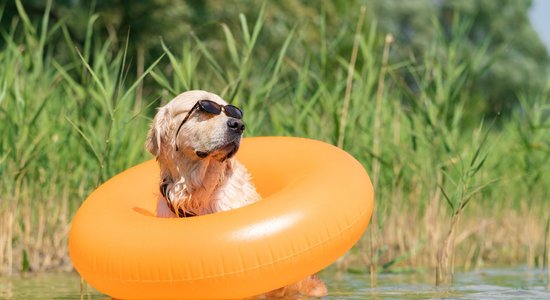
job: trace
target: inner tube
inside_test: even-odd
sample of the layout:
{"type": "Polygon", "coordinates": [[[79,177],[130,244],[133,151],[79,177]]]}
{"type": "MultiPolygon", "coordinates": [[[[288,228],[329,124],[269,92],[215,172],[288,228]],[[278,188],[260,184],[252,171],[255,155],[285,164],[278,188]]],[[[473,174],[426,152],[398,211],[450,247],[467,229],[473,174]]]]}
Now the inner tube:
{"type": "Polygon", "coordinates": [[[373,210],[373,188],[364,167],[349,154],[338,148],[323,142],[300,138],[278,137],[244,138],[237,159],[247,167],[262,198],[259,202],[233,210],[189,218],[156,218],[155,213],[159,188],[159,169],[156,161],[150,160],[120,173],[97,188],[79,208],[72,223],[69,239],[70,256],[77,271],[95,289],[114,298],[125,299],[231,299],[248,297],[264,293],[295,282],[321,270],[349,250],[360,238],[367,227],[373,210]]]}

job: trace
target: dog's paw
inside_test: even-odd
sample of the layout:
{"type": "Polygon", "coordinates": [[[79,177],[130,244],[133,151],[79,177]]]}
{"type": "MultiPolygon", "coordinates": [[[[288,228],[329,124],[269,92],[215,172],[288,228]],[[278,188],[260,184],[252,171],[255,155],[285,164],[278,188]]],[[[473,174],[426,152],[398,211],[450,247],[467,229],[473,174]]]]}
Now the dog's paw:
{"type": "Polygon", "coordinates": [[[314,287],[308,291],[305,295],[305,296],[312,297],[322,297],[327,296],[328,292],[328,291],[324,283],[321,282],[319,285],[314,287]]]}
{"type": "Polygon", "coordinates": [[[323,297],[327,295],[328,293],[327,287],[323,281],[316,276],[318,275],[312,275],[311,278],[308,283],[303,286],[305,289],[300,291],[301,294],[305,296],[312,297],[323,297]]]}
{"type": "Polygon", "coordinates": [[[300,294],[309,297],[323,297],[327,295],[328,291],[326,286],[324,282],[316,275],[311,275],[301,282],[299,289],[300,294]]]}
{"type": "Polygon", "coordinates": [[[291,300],[304,299],[304,297],[315,298],[327,296],[328,293],[327,288],[323,281],[316,275],[310,275],[302,280],[293,284],[277,289],[260,296],[266,298],[255,298],[258,299],[268,299],[287,300],[291,300]]]}

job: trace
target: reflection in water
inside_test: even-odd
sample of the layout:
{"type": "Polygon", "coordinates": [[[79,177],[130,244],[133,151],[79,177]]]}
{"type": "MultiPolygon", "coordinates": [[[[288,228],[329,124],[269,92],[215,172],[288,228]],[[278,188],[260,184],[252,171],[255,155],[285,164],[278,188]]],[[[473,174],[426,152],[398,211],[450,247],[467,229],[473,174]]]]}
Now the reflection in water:
{"type": "Polygon", "coordinates": [[[0,281],[0,299],[13,299],[14,295],[13,294],[13,283],[10,281],[0,281]]]}
{"type": "Polygon", "coordinates": [[[0,299],[74,299],[89,299],[93,300],[106,298],[91,288],[90,293],[86,293],[86,288],[82,289],[84,292],[81,298],[81,286],[80,277],[75,273],[51,273],[49,274],[27,275],[7,277],[0,277],[0,299]]]}
{"type": "MultiPolygon", "coordinates": [[[[368,274],[342,274],[336,276],[337,280],[328,281],[332,299],[550,299],[550,291],[546,289],[546,279],[543,273],[539,270],[520,267],[521,268],[510,268],[488,269],[456,274],[454,285],[447,287],[440,287],[436,288],[433,284],[435,275],[427,273],[380,274],[377,279],[376,287],[371,287],[368,274]]],[[[324,278],[324,273],[320,274],[324,278]]]]}
{"type": "MultiPolygon", "coordinates": [[[[379,274],[376,287],[371,287],[368,273],[364,274],[337,272],[332,267],[321,272],[320,276],[325,280],[329,289],[329,296],[323,299],[335,300],[340,299],[450,299],[458,298],[463,299],[550,299],[550,291],[546,290],[546,278],[540,271],[526,268],[508,268],[492,269],[456,274],[454,286],[446,288],[434,288],[431,274],[423,273],[379,274]]],[[[82,288],[79,276],[74,273],[57,273],[55,274],[29,275],[0,278],[0,299],[79,299],[102,300],[106,297],[91,288],[86,293],[86,288],[82,288]],[[80,290],[84,290],[83,296],[80,290]]]]}

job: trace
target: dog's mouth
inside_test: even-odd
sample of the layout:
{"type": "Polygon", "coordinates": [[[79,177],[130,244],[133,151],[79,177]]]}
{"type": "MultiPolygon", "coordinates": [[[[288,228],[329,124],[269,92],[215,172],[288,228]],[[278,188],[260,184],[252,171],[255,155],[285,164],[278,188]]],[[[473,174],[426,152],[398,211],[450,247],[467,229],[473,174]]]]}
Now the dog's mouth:
{"type": "Polygon", "coordinates": [[[222,147],[221,151],[223,154],[223,152],[227,153],[223,159],[224,160],[231,158],[236,154],[239,148],[239,143],[236,142],[232,142],[226,145],[227,146],[222,147]]]}
{"type": "Polygon", "coordinates": [[[213,158],[221,162],[233,157],[237,152],[241,143],[238,141],[232,141],[221,146],[209,152],[196,150],[195,153],[198,157],[202,159],[207,157],[211,155],[213,158]]]}

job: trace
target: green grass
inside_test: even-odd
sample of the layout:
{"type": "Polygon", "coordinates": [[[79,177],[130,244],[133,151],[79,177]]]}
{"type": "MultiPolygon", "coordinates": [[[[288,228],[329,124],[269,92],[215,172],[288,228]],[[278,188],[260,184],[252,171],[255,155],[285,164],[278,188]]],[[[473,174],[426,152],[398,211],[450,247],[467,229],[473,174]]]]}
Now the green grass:
{"type": "MultiPolygon", "coordinates": [[[[504,263],[539,265],[543,263],[546,220],[549,216],[547,200],[550,193],[550,124],[549,115],[550,79],[545,89],[535,94],[518,93],[518,108],[513,114],[488,121],[470,112],[469,107],[485,100],[469,88],[491,64],[493,54],[482,44],[474,54],[461,47],[470,27],[467,22],[456,23],[450,39],[442,33],[434,40],[430,51],[403,61],[394,61],[392,54],[402,49],[378,31],[374,22],[367,20],[357,29],[356,60],[352,59],[352,49],[342,54],[337,50],[340,43],[353,44],[354,32],[347,33],[345,23],[336,38],[327,36],[323,15],[317,16],[320,44],[307,46],[299,26],[292,27],[283,43],[269,53],[259,52],[256,48],[267,20],[263,11],[255,21],[239,15],[240,27],[219,26],[225,37],[220,41],[209,41],[193,35],[184,40],[180,49],[164,48],[165,54],[146,68],[142,75],[135,75],[124,43],[95,39],[93,31],[95,15],[90,18],[86,40],[81,45],[73,42],[63,22],[51,25],[46,12],[41,25],[31,24],[20,5],[20,18],[11,28],[0,31],[4,46],[0,53],[0,273],[71,268],[67,253],[67,236],[71,218],[80,204],[97,185],[126,168],[150,157],[144,149],[145,136],[155,108],[187,89],[204,89],[217,93],[245,111],[246,136],[269,135],[304,136],[340,145],[365,165],[375,185],[376,211],[367,235],[340,264],[361,272],[395,271],[411,268],[436,268],[439,250],[450,245],[448,266],[459,265],[465,268],[504,263]]],[[[353,17],[354,28],[359,21],[359,13],[353,17]]]]}

